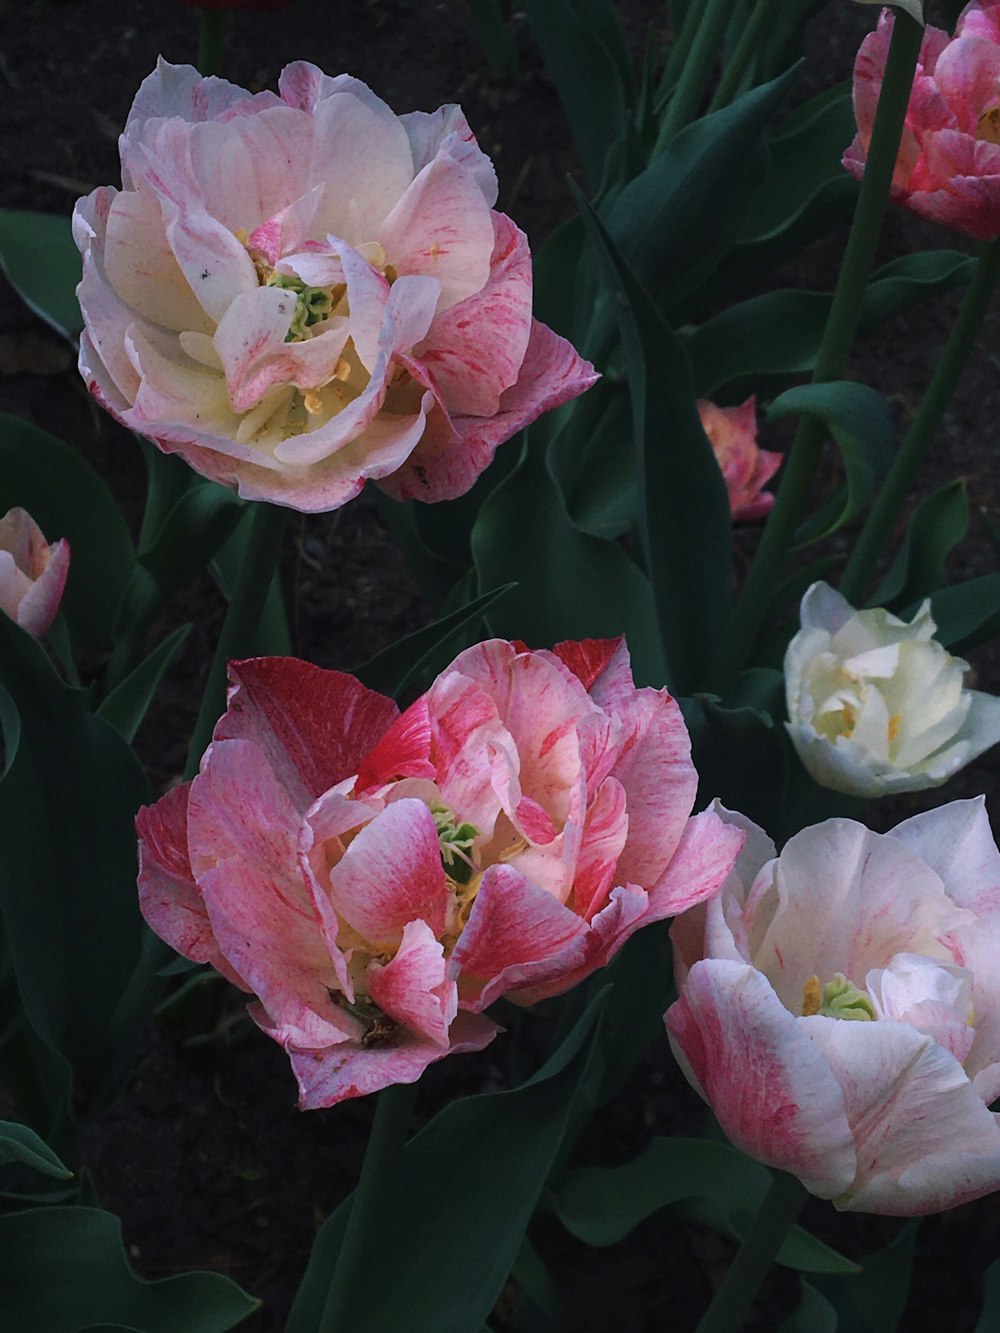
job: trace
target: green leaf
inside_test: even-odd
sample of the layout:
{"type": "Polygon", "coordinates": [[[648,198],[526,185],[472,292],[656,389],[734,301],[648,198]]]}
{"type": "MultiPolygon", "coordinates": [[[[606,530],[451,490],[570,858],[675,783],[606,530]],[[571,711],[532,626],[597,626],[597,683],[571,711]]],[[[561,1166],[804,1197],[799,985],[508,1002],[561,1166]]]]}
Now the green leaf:
{"type": "Polygon", "coordinates": [[[703,680],[718,651],[731,611],[732,526],[728,496],[722,473],[700,421],[687,360],[665,321],[651,302],[594,213],[582,198],[577,199],[605,268],[607,285],[616,294],[625,362],[628,367],[639,486],[639,526],[647,572],[652,585],[661,642],[668,669],[667,683],[675,693],[688,692],[703,680]]]}
{"type": "MultiPolygon", "coordinates": [[[[753,1229],[759,1208],[771,1184],[772,1172],[728,1144],[700,1139],[654,1137],[640,1155],[618,1168],[579,1168],[568,1173],[552,1200],[559,1220],[574,1236],[590,1245],[602,1247],[614,1244],[629,1234],[640,1222],[666,1206],[693,1200],[700,1201],[699,1219],[740,1241],[753,1229]]],[[[779,1251],[778,1262],[801,1271],[824,1273],[857,1273],[859,1267],[796,1225],[779,1251]]]]}
{"type": "Polygon", "coordinates": [[[552,440],[548,454],[549,467],[561,490],[568,513],[577,527],[594,536],[612,539],[622,535],[636,524],[639,507],[631,404],[628,385],[607,375],[581,399],[567,424],[552,440]]]}
{"type": "Polygon", "coordinates": [[[73,1174],[40,1137],[25,1125],[0,1120],[0,1166],[12,1163],[19,1163],[49,1176],[64,1180],[72,1179],[73,1174]]]}
{"type": "Polygon", "coordinates": [[[0,265],[14,288],[29,307],[63,336],[71,339],[83,329],[83,321],[75,291],[82,274],[82,261],[72,237],[69,217],[23,210],[0,209],[0,265]]]}
{"type": "Polygon", "coordinates": [[[119,685],[106,696],[97,710],[98,715],[115,727],[128,742],[132,741],[146,714],[162,678],[185,642],[192,627],[188,624],[178,628],[158,645],[119,685]]]}
{"type": "Polygon", "coordinates": [[[826,1299],[813,1287],[803,1279],[799,1279],[802,1299],[798,1309],[781,1324],[778,1333],[838,1333],[839,1323],[836,1312],[826,1299]]]}
{"type": "Polygon", "coordinates": [[[129,1010],[125,1001],[140,965],[147,936],[137,905],[134,815],[139,805],[149,798],[146,776],[128,744],[114,728],[87,709],[82,692],[68,687],[57,677],[40,645],[6,617],[0,617],[0,714],[8,764],[0,783],[0,828],[5,829],[4,854],[0,868],[0,908],[22,1002],[36,1038],[73,1067],[78,1095],[88,1101],[108,1094],[130,1065],[145,1012],[129,1010]]]}
{"type": "Polygon", "coordinates": [[[504,19],[502,0],[467,0],[471,13],[474,28],[492,74],[510,77],[516,76],[519,71],[519,60],[516,42],[504,19]]]}
{"type": "Polygon", "coordinates": [[[876,487],[887,472],[892,461],[893,435],[891,411],[884,397],[869,386],[851,381],[834,381],[800,386],[787,391],[774,400],[768,412],[768,420],[780,420],[792,415],[811,415],[820,419],[835,440],[844,462],[846,486],[833,505],[819,510],[803,525],[798,534],[800,544],[819,540],[830,535],[854,519],[865,509],[876,487]]]}
{"type": "Polygon", "coordinates": [[[716,797],[728,808],[739,810],[774,833],[774,819],[786,777],[788,754],[783,728],[776,726],[774,716],[753,706],[723,703],[716,695],[698,694],[679,700],[691,738],[693,761],[699,776],[698,806],[702,806],[716,797]]]}
{"type": "Polygon", "coordinates": [[[968,527],[969,509],[964,479],[959,478],[944,485],[922,500],[913,513],[907,528],[902,546],[888,574],[869,604],[895,609],[909,605],[942,587],[945,582],[945,565],[950,552],[964,536],[968,527]]]}
{"type": "MultiPolygon", "coordinates": [[[[275,574],[270,584],[261,616],[254,634],[253,652],[246,655],[291,655],[292,645],[285,609],[279,570],[275,574]]],[[[210,567],[212,575],[227,598],[231,596],[241,566],[245,558],[252,524],[254,506],[245,506],[244,515],[217,551],[210,567]]]]}
{"type": "Polygon", "coordinates": [[[861,1272],[847,1279],[817,1275],[813,1284],[834,1308],[838,1317],[837,1333],[894,1333],[903,1315],[909,1292],[919,1219],[913,1219],[905,1224],[897,1237],[886,1247],[865,1259],[861,1272]]]}
{"type": "Polygon", "coordinates": [[[404,695],[413,680],[433,668],[442,669],[447,663],[449,646],[463,627],[484,613],[486,609],[513,589],[517,585],[507,584],[472,600],[442,619],[411,634],[390,645],[353,672],[367,687],[397,699],[404,695]]]}
{"type": "Polygon", "coordinates": [[[153,541],[140,556],[138,562],[145,578],[151,580],[161,601],[196,577],[215,556],[222,544],[228,540],[247,507],[232,490],[208,481],[199,481],[181,493],[166,515],[153,541]]]}
{"type": "MultiPolygon", "coordinates": [[[[468,1096],[448,1105],[404,1148],[395,1184],[393,1212],[380,1220],[377,1243],[365,1252],[353,1277],[359,1307],[351,1327],[356,1330],[404,1330],[408,1333],[464,1333],[479,1328],[494,1305],[516,1259],[531,1216],[574,1109],[578,1093],[592,1075],[594,1039],[607,991],[594,1000],[562,1047],[532,1079],[514,1090],[468,1096]],[[460,1258],[447,1266],[447,1281],[441,1281],[443,1255],[460,1258]],[[392,1281],[385,1280],[390,1262],[392,1281]]],[[[350,1206],[349,1199],[323,1224],[286,1326],[286,1333],[315,1333],[321,1318],[350,1206]]]]}
{"type": "Polygon", "coordinates": [[[472,533],[472,551],[481,586],[494,587],[513,581],[519,586],[486,616],[491,632],[502,637],[521,639],[536,648],[563,640],[626,635],[637,683],[663,685],[666,670],[656,627],[654,603],[649,581],[618,543],[589,536],[573,526],[557,486],[540,452],[527,444],[515,469],[484,502],[472,533]]]}
{"type": "Polygon", "coordinates": [[[98,474],[68,445],[24,420],[0,414],[0,514],[17,505],[27,509],[50,542],[65,537],[71,546],[70,569],[62,605],[76,638],[98,647],[109,642],[119,601],[133,569],[134,559],[131,538],[114,497],[98,474]]]}
{"type": "Polygon", "coordinates": [[[1000,1259],[989,1265],[985,1272],[983,1280],[983,1302],[979,1318],[974,1333],[995,1333],[1000,1326],[1000,1259]]]}
{"type": "MultiPolygon", "coordinates": [[[[931,594],[931,611],[937,628],[935,636],[950,652],[962,655],[1000,633],[1000,573],[992,573],[955,585],[938,589],[931,594]]],[[[911,619],[920,604],[914,601],[902,614],[903,619],[911,619]]]]}
{"type": "Polygon", "coordinates": [[[549,76],[558,93],[589,180],[595,189],[600,184],[608,151],[625,133],[630,99],[632,95],[631,77],[617,20],[605,0],[526,0],[525,7],[533,36],[540,49],[549,76]]]}
{"type": "MultiPolygon", "coordinates": [[[[698,395],[724,401],[739,401],[751,392],[782,387],[813,369],[832,300],[829,294],[785,289],[771,292],[731,305],[699,327],[685,343],[692,365],[698,395]]],[[[975,260],[955,251],[933,251],[904,257],[877,270],[866,292],[860,329],[862,337],[895,315],[951,288],[968,282],[975,260]]]]}
{"type": "Polygon", "coordinates": [[[119,1218],[100,1209],[83,1207],[35,1208],[0,1218],[0,1300],[6,1333],[82,1333],[97,1326],[134,1330],[138,1333],[220,1333],[236,1326],[260,1305],[228,1278],[216,1273],[190,1272],[150,1282],[136,1276],[125,1254],[119,1218]]]}

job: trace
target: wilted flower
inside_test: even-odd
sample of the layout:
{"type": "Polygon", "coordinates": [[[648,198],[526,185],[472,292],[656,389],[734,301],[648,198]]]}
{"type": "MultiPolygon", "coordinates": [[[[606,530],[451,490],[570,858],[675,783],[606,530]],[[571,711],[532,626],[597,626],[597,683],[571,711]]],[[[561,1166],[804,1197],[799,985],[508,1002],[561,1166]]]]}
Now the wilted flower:
{"type": "Polygon", "coordinates": [[[63,593],[69,567],[70,549],[64,538],[50,545],[30,515],[23,508],[13,508],[0,519],[0,609],[13,619],[27,632],[37,637],[46,633],[55,618],[63,593]]]}
{"type": "Polygon", "coordinates": [[[212,479],[237,486],[241,495],[314,511],[334,509],[356,494],[370,477],[397,498],[446,499],[467,491],[500,444],[544,411],[580,394],[597,376],[566,342],[531,318],[531,264],[526,238],[507,217],[494,211],[496,176],[457,106],[397,117],[364,83],[344,75],[331,79],[306,62],[286,66],[279,93],[255,93],[162,61],[139,89],[121,138],[123,190],[101,187],[77,205],[73,231],[83,254],[81,370],[92,392],[116,417],[212,479]]]}
{"type": "Polygon", "coordinates": [[[1000,1124],[987,1108],[1000,1094],[1000,859],[981,800],[948,803],[881,836],[852,821],[834,819],[794,835],[777,858],[767,835],[740,816],[728,816],[750,833],[737,867],[717,897],[677,919],[672,929],[680,997],[665,1015],[671,1043],[689,1080],[711,1106],[726,1134],[742,1151],[799,1177],[808,1190],[845,1210],[909,1216],[940,1210],[981,1196],[1000,1187],[1000,1124]]]}
{"type": "Polygon", "coordinates": [[[751,520],[764,517],[775,503],[773,494],[762,489],[784,461],[780,453],[759,449],[757,445],[756,397],[752,396],[738,407],[722,408],[708,400],[698,400],[697,404],[702,426],[711,444],[726,483],[733,520],[751,520]]]}
{"type": "Polygon", "coordinates": [[[881,608],[855,611],[840,594],[821,582],[809,588],[801,603],[801,628],[788,646],[784,664],[789,734],[805,767],[820,786],[866,797],[936,787],[1000,739],[1000,698],[963,687],[968,663],[951,655],[933,636],[936,627],[926,600],[908,624],[881,608]]]}
{"type": "MultiPolygon", "coordinates": [[[[926,29],[910,98],[892,186],[892,198],[920,215],[985,241],[1000,236],[1000,0],[984,0],[968,5],[959,18],[955,38],[932,26],[926,29]]],[[[856,61],[854,77],[854,104],[859,133],[843,158],[845,167],[859,180],[863,173],[892,30],[893,18],[884,11],[875,32],[864,39],[856,61]]]]}
{"type": "Polygon", "coordinates": [[[698,785],[681,711],[666,692],[633,687],[627,652],[620,641],[586,641],[535,653],[498,639],[465,651],[405,713],[351,677],[291,659],[269,658],[233,663],[229,704],[195,779],[139,813],[141,906],[149,924],[184,956],[212,964],[256,999],[250,1013],[289,1053],[305,1107],[317,1107],[418,1077],[427,1064],[452,1052],[485,1047],[499,1030],[481,1011],[503,994],[522,1004],[560,993],[603,965],[638,927],[682,910],[716,890],[731,868],[744,836],[709,812],[689,818],[698,785]]]}

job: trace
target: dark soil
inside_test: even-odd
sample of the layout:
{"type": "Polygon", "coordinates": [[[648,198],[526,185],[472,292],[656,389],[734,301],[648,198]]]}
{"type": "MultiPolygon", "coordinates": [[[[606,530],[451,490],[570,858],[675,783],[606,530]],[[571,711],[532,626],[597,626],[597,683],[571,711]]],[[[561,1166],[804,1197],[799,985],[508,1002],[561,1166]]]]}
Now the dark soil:
{"type": "MultiPolygon", "coordinates": [[[[196,1003],[151,1025],[134,1080],[116,1107],[87,1133],[85,1151],[104,1205],[121,1215],[133,1264],[149,1278],[200,1266],[227,1272],[265,1305],[244,1327],[257,1333],[280,1329],[320,1222],[354,1184],[372,1114],[368,1101],[300,1115],[285,1056],[240,1016],[240,1003],[222,982],[209,984],[196,1003]]],[[[528,48],[516,80],[490,75],[461,0],[372,0],[344,7],[299,0],[277,15],[245,15],[230,24],[226,74],[247,87],[273,86],[282,64],[304,56],[332,73],[344,68],[370,83],[398,112],[458,100],[500,173],[500,207],[515,216],[536,246],[571,207],[564,176],[576,165],[556,95],[528,48]]],[[[63,212],[94,185],[119,179],[115,139],[137,85],[160,53],[175,61],[195,59],[195,12],[174,0],[132,5],[96,0],[61,5],[0,1],[0,104],[7,133],[0,144],[0,205],[63,212]]],[[[297,653],[323,666],[351,667],[426,620],[429,609],[366,497],[335,514],[294,521],[284,571],[297,653]]],[[[535,1240],[561,1282],[568,1333],[685,1333],[693,1327],[732,1250],[714,1232],[658,1218],[644,1224],[626,1241],[598,1254],[544,1222],[535,1240]]],[[[0,292],[0,390],[2,406],[77,444],[111,484],[136,528],[145,487],[142,461],[132,439],[92,407],[61,344],[5,287],[0,292]]],[[[981,1270],[999,1251],[1000,1205],[993,1198],[924,1223],[905,1330],[964,1333],[974,1327],[981,1270]]],[[[962,473],[975,503],[997,518],[996,423],[1000,418],[1000,321],[994,311],[934,449],[919,495],[962,473]]],[[[594,1119],[578,1149],[579,1160],[605,1165],[632,1159],[653,1133],[696,1133],[703,1108],[676,1070],[663,1039],[652,1048],[626,1089],[594,1119]]],[[[139,738],[139,749],[160,787],[182,768],[200,681],[221,617],[221,599],[208,577],[171,608],[173,623],[192,619],[197,627],[139,738]]],[[[851,373],[892,395],[902,422],[912,413],[942,347],[957,301],[949,298],[900,318],[856,350],[851,373]]],[[[835,4],[809,30],[810,78],[817,87],[847,77],[857,44],[874,11],[835,4]]],[[[508,1050],[502,1039],[486,1052],[433,1066],[421,1088],[419,1120],[465,1092],[506,1085],[508,1050]]],[[[898,1233],[900,1224],[879,1219],[843,1219],[818,1202],[807,1210],[805,1223],[852,1255],[874,1250],[898,1233]]],[[[885,230],[883,260],[920,248],[961,246],[951,235],[894,214],[885,230]]],[[[840,236],[808,252],[780,281],[819,288],[832,286],[842,243],[840,236]]],[[[752,1328],[773,1331],[796,1300],[796,1280],[779,1270],[767,1290],[752,1328]]],[[[995,568],[997,555],[976,524],[950,566],[955,582],[995,568]]],[[[944,793],[949,798],[987,791],[996,810],[1000,756],[995,752],[969,767],[944,793]]],[[[617,6],[637,50],[649,24],[664,26],[661,0],[624,0],[617,6]]],[[[942,799],[934,791],[876,807],[871,822],[881,828],[942,799]]],[[[981,687],[1000,692],[1000,661],[995,649],[976,656],[981,687]]]]}

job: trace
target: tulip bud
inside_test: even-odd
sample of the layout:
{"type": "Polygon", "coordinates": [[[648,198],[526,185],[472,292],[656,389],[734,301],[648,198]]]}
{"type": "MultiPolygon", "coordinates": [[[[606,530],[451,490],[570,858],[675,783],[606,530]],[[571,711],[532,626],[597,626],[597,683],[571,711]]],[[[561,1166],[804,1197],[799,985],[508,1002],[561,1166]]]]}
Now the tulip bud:
{"type": "Polygon", "coordinates": [[[49,629],[56,615],[63,592],[69,567],[70,549],[65,539],[49,545],[35,522],[23,508],[13,508],[0,519],[0,608],[30,634],[39,638],[49,629]]]}

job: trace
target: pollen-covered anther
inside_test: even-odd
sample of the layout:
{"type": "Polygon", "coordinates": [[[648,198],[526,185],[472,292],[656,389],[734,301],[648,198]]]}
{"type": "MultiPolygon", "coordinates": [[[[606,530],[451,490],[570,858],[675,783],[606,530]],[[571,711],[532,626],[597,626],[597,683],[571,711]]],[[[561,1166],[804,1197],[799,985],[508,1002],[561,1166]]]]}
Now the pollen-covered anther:
{"type": "Polygon", "coordinates": [[[314,390],[310,390],[303,394],[303,404],[307,413],[311,415],[318,415],[322,413],[324,406],[322,396],[314,390]]]}

